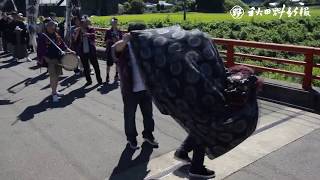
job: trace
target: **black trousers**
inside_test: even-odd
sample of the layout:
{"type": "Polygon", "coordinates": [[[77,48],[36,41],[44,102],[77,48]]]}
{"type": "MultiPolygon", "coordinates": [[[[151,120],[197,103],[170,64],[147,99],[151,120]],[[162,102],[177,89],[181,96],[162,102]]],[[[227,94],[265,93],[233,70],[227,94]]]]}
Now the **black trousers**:
{"type": "Polygon", "coordinates": [[[3,37],[4,35],[2,37],[2,42],[3,50],[4,52],[8,52],[7,46],[7,42],[8,43],[6,38],[3,37]]]}
{"type": "Polygon", "coordinates": [[[144,131],[142,133],[144,138],[153,138],[154,124],[153,114],[152,99],[150,95],[149,95],[147,91],[142,91],[138,92],[134,92],[123,96],[124,107],[125,133],[127,137],[127,140],[134,140],[138,134],[136,128],[135,113],[136,115],[137,106],[139,105],[141,112],[143,116],[144,131]]]}
{"type": "Polygon", "coordinates": [[[96,55],[93,53],[89,53],[85,54],[82,54],[80,58],[83,65],[85,77],[86,77],[87,82],[92,82],[92,80],[90,74],[90,64],[91,63],[95,71],[96,78],[98,82],[98,83],[102,83],[101,72],[100,74],[99,64],[96,55]],[[90,61],[90,63],[88,62],[90,61]]]}
{"type": "Polygon", "coordinates": [[[193,151],[193,156],[191,165],[191,169],[194,170],[198,170],[201,168],[203,168],[204,159],[205,155],[205,149],[203,145],[199,143],[190,135],[188,135],[188,136],[184,141],[178,150],[183,151],[188,153],[192,151],[193,151]]]}

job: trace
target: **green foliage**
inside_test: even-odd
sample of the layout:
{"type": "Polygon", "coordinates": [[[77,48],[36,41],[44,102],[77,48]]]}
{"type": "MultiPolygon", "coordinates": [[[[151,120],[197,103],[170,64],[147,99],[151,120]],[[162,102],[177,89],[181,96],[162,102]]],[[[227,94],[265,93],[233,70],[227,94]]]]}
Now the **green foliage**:
{"type": "Polygon", "coordinates": [[[224,1],[226,0],[196,0],[197,7],[197,11],[202,12],[224,12],[224,1]]]}
{"type": "Polygon", "coordinates": [[[233,7],[237,5],[245,9],[248,9],[248,7],[243,1],[239,0],[225,0],[224,7],[225,10],[228,11],[232,9],[233,7]]]}
{"type": "Polygon", "coordinates": [[[126,14],[143,14],[144,10],[144,4],[143,0],[129,0],[129,1],[124,3],[123,6],[124,4],[124,9],[126,14]]]}
{"type": "MultiPolygon", "coordinates": [[[[130,16],[119,16],[119,21],[121,26],[126,29],[128,22],[144,19],[149,28],[157,28],[170,26],[178,24],[188,30],[197,28],[202,31],[206,32],[213,37],[220,38],[225,38],[238,39],[262,42],[268,42],[285,44],[302,45],[307,46],[320,47],[320,14],[310,17],[311,18],[302,17],[279,19],[275,18],[271,19],[267,18],[263,19],[253,18],[255,19],[245,19],[241,21],[237,21],[230,18],[228,14],[222,14],[188,13],[186,22],[182,20],[182,13],[167,14],[150,14],[130,16]]],[[[246,53],[264,56],[283,58],[292,60],[303,61],[304,55],[285,52],[270,51],[261,49],[251,48],[237,48],[234,48],[236,52],[246,53]]],[[[255,65],[286,70],[296,72],[304,72],[303,66],[282,64],[266,61],[258,61],[238,58],[236,62],[243,62],[255,65]]],[[[302,82],[301,78],[286,76],[282,74],[262,72],[260,74],[262,77],[298,83],[302,82]]],[[[105,18],[95,17],[93,23],[100,26],[105,26],[105,18]],[[100,21],[100,19],[104,19],[104,21],[100,21]]],[[[314,68],[313,75],[320,76],[320,68],[314,68]]],[[[320,63],[320,57],[315,55],[314,62],[316,63],[320,63]]],[[[320,81],[314,81],[313,84],[320,87],[320,81]]],[[[313,14],[317,14],[317,11],[312,11],[313,14]]]]}

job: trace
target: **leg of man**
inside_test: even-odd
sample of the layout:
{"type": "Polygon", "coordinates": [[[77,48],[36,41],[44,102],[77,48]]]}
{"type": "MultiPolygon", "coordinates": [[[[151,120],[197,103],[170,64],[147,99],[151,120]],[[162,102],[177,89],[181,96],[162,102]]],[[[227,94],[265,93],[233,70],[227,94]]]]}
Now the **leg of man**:
{"type": "Polygon", "coordinates": [[[106,53],[108,54],[107,57],[107,61],[106,59],[107,65],[107,69],[106,80],[107,84],[110,80],[110,70],[113,65],[112,55],[111,57],[110,53],[106,53]]]}
{"type": "Polygon", "coordinates": [[[4,36],[2,39],[3,49],[6,54],[8,52],[7,45],[7,40],[4,36]]]}
{"type": "Polygon", "coordinates": [[[99,64],[97,58],[95,54],[91,54],[90,57],[90,61],[95,71],[97,82],[100,84],[102,84],[102,80],[100,71],[99,64]]]}
{"type": "MultiPolygon", "coordinates": [[[[2,38],[3,37],[0,37],[0,51],[3,51],[3,46],[2,41],[3,43],[2,38]]],[[[1,33],[1,32],[0,31],[0,33],[1,33]]]]}
{"type": "Polygon", "coordinates": [[[128,141],[132,141],[136,140],[136,136],[138,135],[136,128],[135,116],[138,103],[137,94],[138,93],[131,93],[130,95],[126,95],[123,97],[124,109],[124,117],[125,123],[124,121],[125,127],[125,132],[128,141]]]}
{"type": "Polygon", "coordinates": [[[89,58],[87,54],[85,54],[80,57],[82,58],[80,58],[84,69],[84,73],[87,81],[87,83],[92,83],[92,80],[90,74],[90,69],[89,58]]]}
{"type": "Polygon", "coordinates": [[[195,143],[193,138],[191,137],[193,136],[188,135],[186,139],[183,142],[179,148],[178,148],[174,154],[174,158],[177,160],[189,163],[190,161],[191,163],[191,160],[189,156],[188,157],[188,153],[192,151],[193,149],[194,143],[195,143]]]}
{"type": "Polygon", "coordinates": [[[195,144],[193,148],[193,154],[191,166],[190,171],[192,172],[196,171],[196,172],[203,169],[204,168],[203,163],[204,165],[205,149],[202,145],[195,144]]]}
{"type": "Polygon", "coordinates": [[[142,91],[140,92],[139,93],[139,104],[141,112],[143,116],[144,131],[142,132],[144,138],[149,138],[154,139],[153,134],[152,134],[154,130],[154,123],[153,114],[152,99],[150,95],[149,95],[147,91],[142,91]]]}
{"type": "Polygon", "coordinates": [[[195,142],[194,138],[190,135],[188,135],[186,139],[185,139],[181,145],[178,150],[183,151],[188,153],[192,151],[193,150],[193,146],[195,145],[192,145],[196,143],[195,142]]]}
{"type": "Polygon", "coordinates": [[[215,172],[205,168],[204,164],[205,152],[205,148],[202,144],[198,143],[197,142],[194,138],[190,137],[194,140],[192,140],[188,143],[192,143],[193,147],[193,156],[190,169],[189,171],[189,175],[192,179],[192,177],[201,178],[214,178],[215,176],[215,172]]]}
{"type": "Polygon", "coordinates": [[[110,73],[110,67],[107,63],[106,72],[106,82],[109,83],[110,79],[109,75],[110,73]]]}
{"type": "Polygon", "coordinates": [[[48,65],[48,69],[50,80],[50,86],[52,90],[52,94],[53,102],[58,102],[59,100],[59,98],[57,94],[57,90],[59,79],[59,75],[63,74],[62,73],[62,69],[61,67],[57,65],[58,61],[59,60],[53,59],[48,59],[47,57],[46,61],[48,65]]]}

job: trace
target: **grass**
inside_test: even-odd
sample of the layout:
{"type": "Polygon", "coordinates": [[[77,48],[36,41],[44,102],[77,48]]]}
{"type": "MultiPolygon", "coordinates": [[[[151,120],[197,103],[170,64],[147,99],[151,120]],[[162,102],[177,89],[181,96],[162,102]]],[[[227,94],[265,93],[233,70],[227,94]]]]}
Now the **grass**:
{"type": "MultiPolygon", "coordinates": [[[[192,23],[197,22],[210,23],[208,22],[231,21],[238,22],[245,21],[243,22],[262,21],[267,21],[277,19],[279,19],[279,16],[268,15],[260,16],[256,16],[250,17],[247,13],[240,19],[235,19],[228,13],[206,13],[189,12],[187,15],[187,20],[192,23]]],[[[131,15],[121,15],[117,16],[121,26],[130,22],[141,21],[148,23],[160,20],[167,20],[171,22],[181,23],[183,20],[183,12],[177,13],[159,13],[131,15]]],[[[102,27],[109,26],[109,21],[114,16],[93,16],[92,21],[94,25],[102,27]]],[[[310,14],[313,18],[313,16],[320,16],[320,7],[310,9],[310,14]]],[[[281,19],[290,19],[285,13],[281,19]]],[[[302,16],[298,15],[295,17],[289,17],[292,18],[299,18],[302,16]]]]}
{"type": "MultiPolygon", "coordinates": [[[[233,19],[229,13],[188,13],[186,22],[182,20],[182,13],[164,13],[133,15],[123,15],[117,16],[119,20],[121,28],[125,28],[129,22],[140,21],[144,21],[151,28],[169,26],[174,24],[178,24],[187,29],[192,29],[197,28],[208,33],[213,37],[217,37],[231,39],[239,39],[262,42],[271,42],[283,44],[288,44],[309,46],[320,47],[319,39],[320,37],[320,7],[310,9],[311,18],[298,16],[289,18],[285,14],[282,20],[272,15],[266,16],[261,16],[249,17],[248,15],[244,15],[242,19],[239,20],[233,19]]],[[[282,52],[276,53],[261,49],[243,48],[235,48],[236,52],[239,52],[264,56],[282,58],[300,61],[304,61],[304,56],[282,52]]],[[[296,72],[303,72],[305,68],[295,65],[281,64],[264,61],[258,61],[246,59],[240,59],[236,58],[237,62],[242,62],[254,65],[279,69],[296,72]]],[[[301,83],[302,79],[298,77],[292,77],[277,73],[263,72],[259,73],[262,77],[297,83],[301,83]]],[[[103,16],[101,17],[94,17],[92,18],[94,26],[107,27],[109,20],[112,16],[103,16]]],[[[313,68],[313,75],[320,75],[320,68],[313,68]]],[[[314,80],[313,85],[320,87],[320,81],[314,80]]],[[[315,56],[314,61],[320,63],[320,56],[315,56]]]]}

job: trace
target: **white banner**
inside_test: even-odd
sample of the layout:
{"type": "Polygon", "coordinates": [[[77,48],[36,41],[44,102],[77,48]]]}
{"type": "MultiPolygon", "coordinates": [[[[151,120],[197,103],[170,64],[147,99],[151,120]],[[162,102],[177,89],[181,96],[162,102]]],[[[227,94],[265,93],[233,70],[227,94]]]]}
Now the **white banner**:
{"type": "Polygon", "coordinates": [[[37,20],[39,9],[39,0],[26,0],[26,14],[28,26],[28,30],[30,34],[30,40],[33,46],[35,50],[37,45],[36,39],[37,27],[37,20]]]}
{"type": "Polygon", "coordinates": [[[65,24],[65,35],[64,33],[65,38],[69,39],[70,37],[69,38],[70,34],[71,24],[72,8],[72,4],[71,0],[66,0],[66,9],[65,24]]]}

